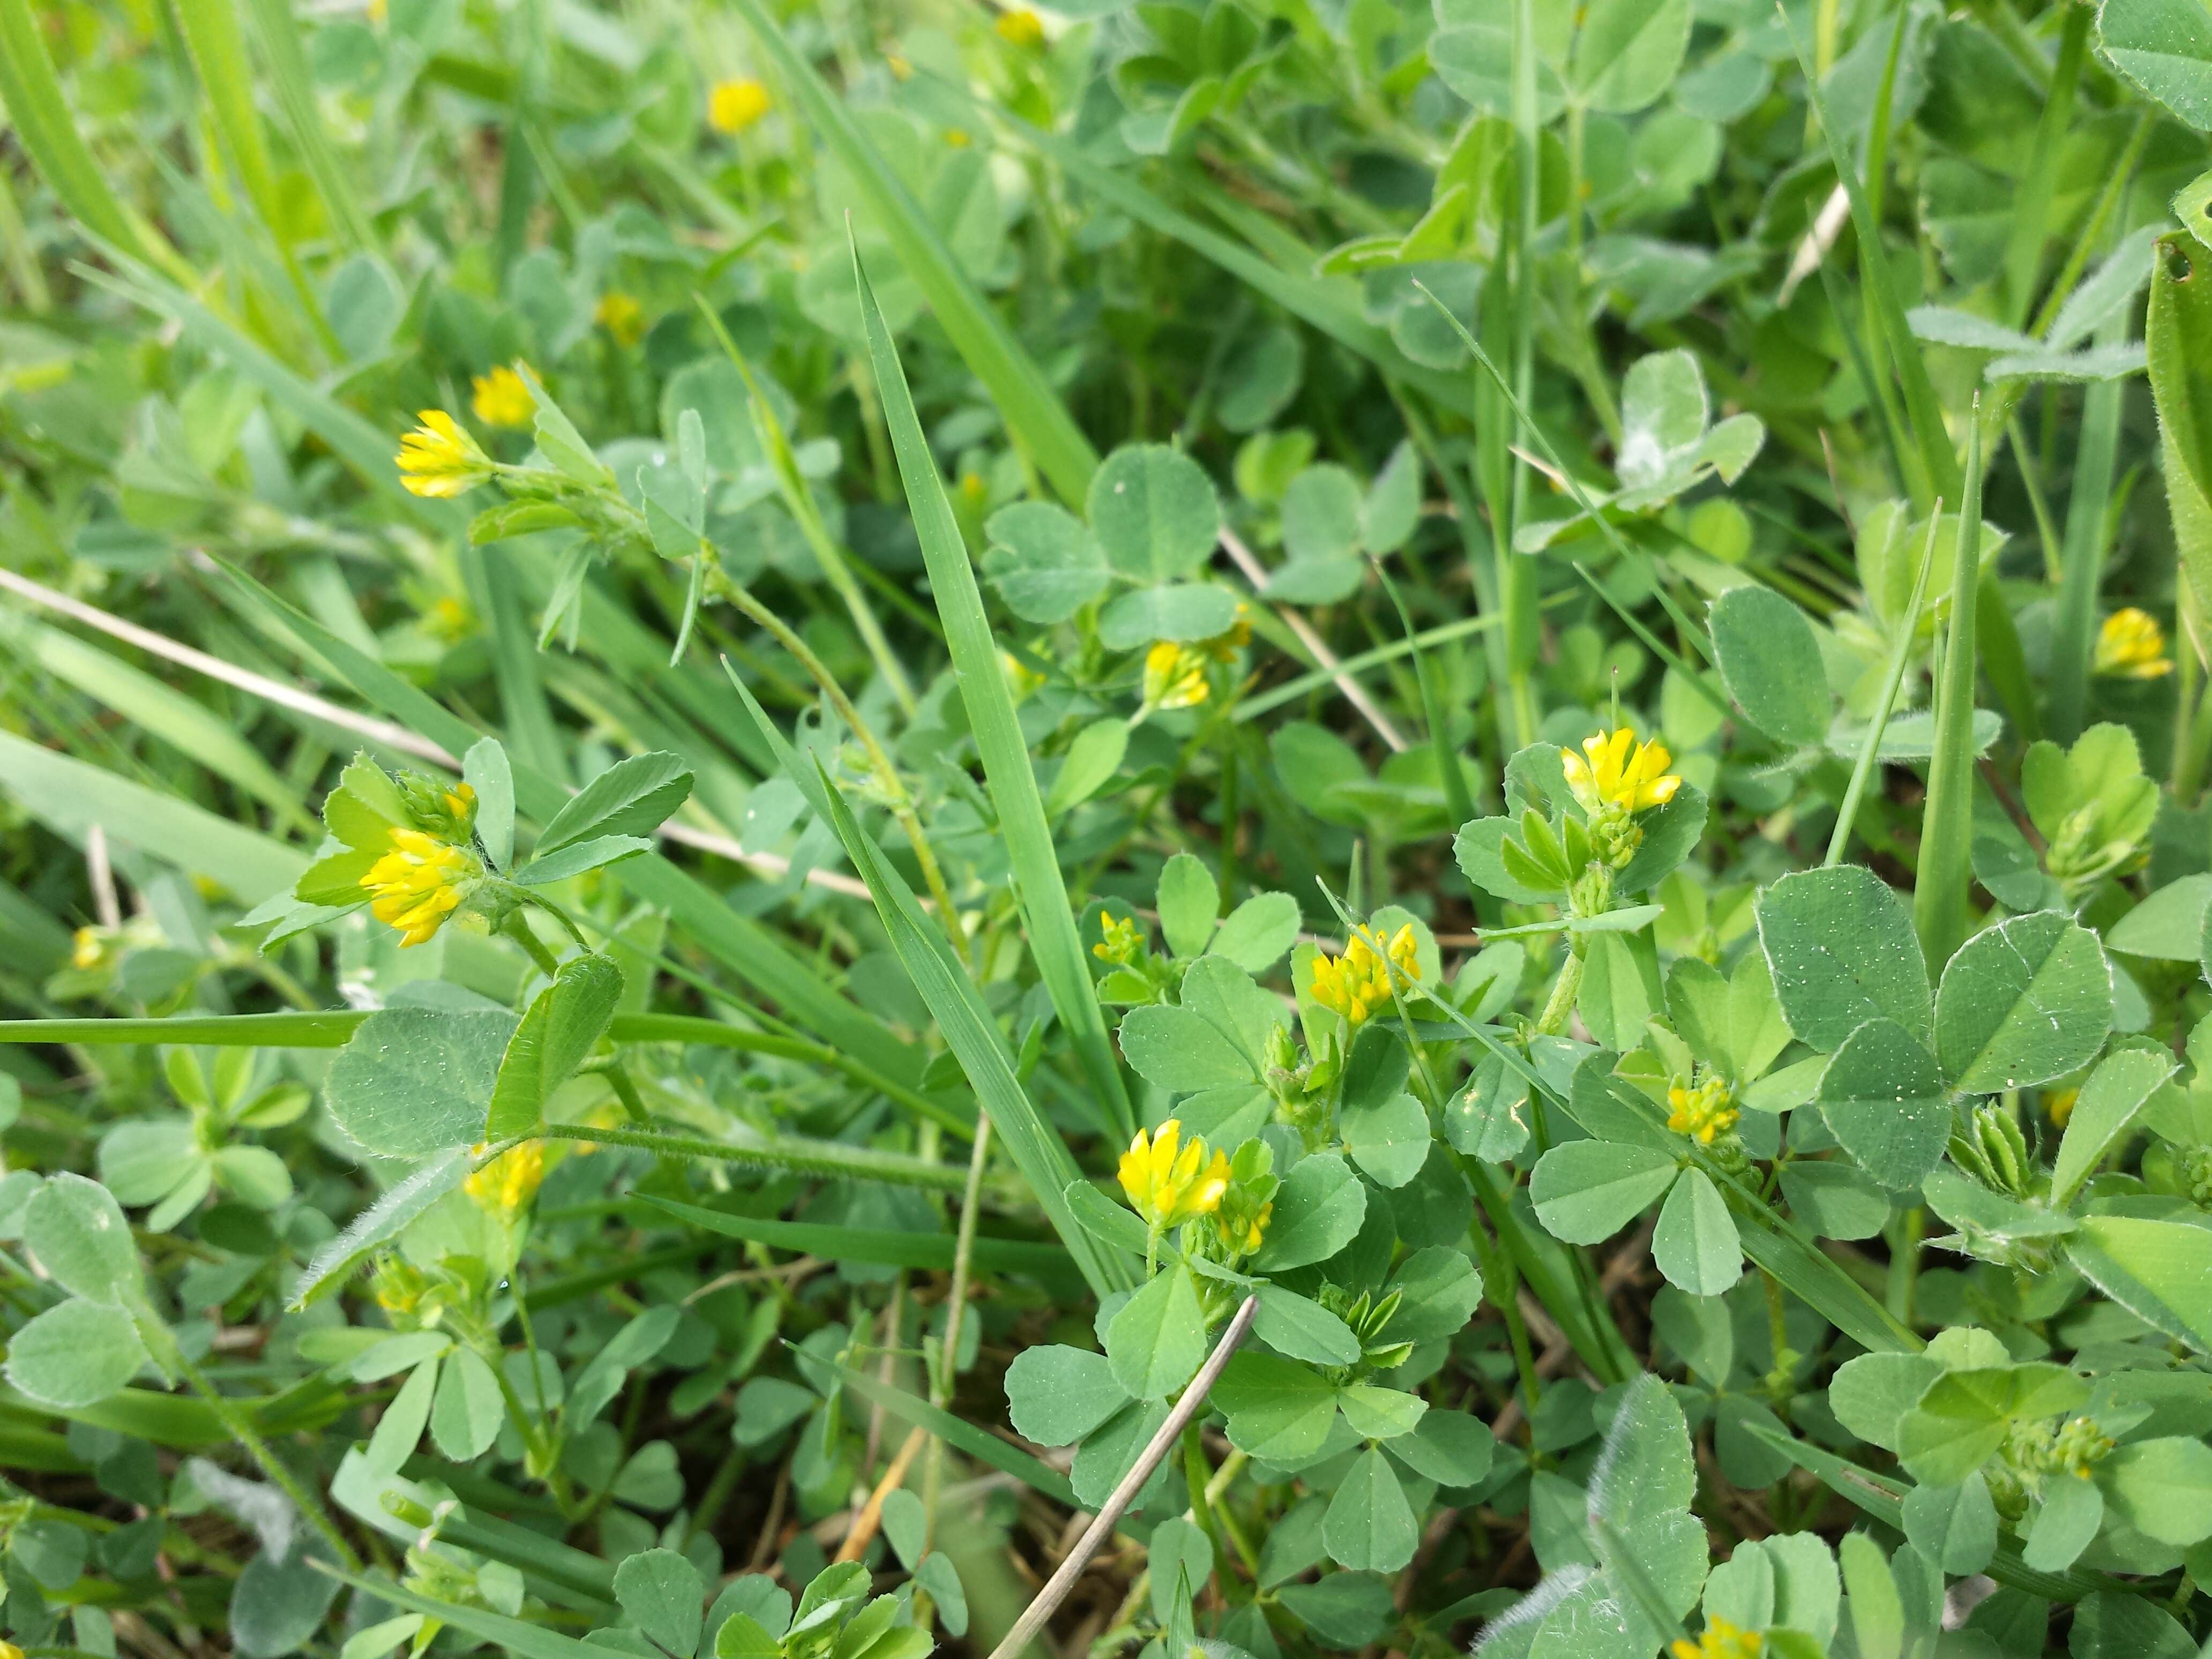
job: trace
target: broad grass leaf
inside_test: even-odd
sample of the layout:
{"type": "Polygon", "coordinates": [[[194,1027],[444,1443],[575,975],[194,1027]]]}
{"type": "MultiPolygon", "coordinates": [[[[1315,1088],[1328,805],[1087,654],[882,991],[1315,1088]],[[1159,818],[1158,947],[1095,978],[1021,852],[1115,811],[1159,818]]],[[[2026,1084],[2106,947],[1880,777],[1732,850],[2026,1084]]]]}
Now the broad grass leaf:
{"type": "Polygon", "coordinates": [[[1660,1198],[1673,1185],[1680,1168],[1677,1156],[1668,1151],[1598,1140],[1580,1140],[1556,1146],[1540,1158],[1531,1176],[1529,1189],[1538,1218],[1553,1236],[1567,1243],[1595,1244],[1613,1235],[1660,1198]]]}
{"type": "Polygon", "coordinates": [[[1795,605],[1767,588],[1753,585],[1730,589],[1711,605],[1709,620],[1717,664],[1729,695],[1753,725],[1781,743],[1802,749],[1820,744],[1826,735],[1833,705],[1811,625],[1795,605]]]}
{"type": "Polygon", "coordinates": [[[683,1659],[696,1648],[702,1623],[703,1586],[698,1570],[683,1553],[661,1547],[629,1556],[615,1569],[614,1593],[626,1614],[661,1649],[683,1659]]]}
{"type": "Polygon", "coordinates": [[[519,1022],[505,1011],[469,1012],[419,1007],[380,1009],[365,1020],[330,1067],[325,1095],[332,1119],[349,1137],[369,1152],[393,1157],[418,1158],[481,1139],[502,1056],[519,1022]]]}
{"type": "Polygon", "coordinates": [[[1115,1378],[1109,1361],[1103,1354],[1058,1345],[1028,1348],[1018,1355],[1006,1374],[1005,1387],[1011,1421],[1022,1436],[1042,1446],[1075,1444],[1129,1402],[1132,1396],[1115,1378]]]}
{"type": "Polygon", "coordinates": [[[665,752],[650,752],[629,757],[601,773],[559,810],[538,838],[532,860],[541,859],[562,847],[604,836],[648,836],[689,797],[692,786],[691,767],[678,756],[665,752]]]}
{"type": "Polygon", "coordinates": [[[132,1314],[112,1304],[72,1298],[49,1309],[27,1322],[10,1338],[5,1372],[9,1383],[31,1399],[58,1410],[70,1411],[93,1406],[121,1390],[149,1360],[132,1314]]]}
{"type": "Polygon", "coordinates": [[[2189,125],[2201,131],[2212,131],[2212,17],[2197,0],[2104,0],[2098,11],[2099,45],[2105,58],[2125,77],[2189,125]]]}
{"type": "Polygon", "coordinates": [[[1741,1239],[1721,1194],[1704,1171],[1693,1168],[1686,1171],[1669,1191],[1660,1213],[1650,1246],[1654,1261],[1668,1280],[1690,1294],[1701,1297],[1717,1296],[1732,1288],[1742,1273],[1741,1239]]]}
{"type": "Polygon", "coordinates": [[[1163,1401],[1188,1382],[1206,1355],[1206,1331],[1194,1279],[1188,1267],[1176,1263],[1158,1273],[1117,1311],[1105,1329],[1107,1355],[1114,1378],[1130,1396],[1139,1401],[1163,1401]]]}
{"type": "Polygon", "coordinates": [[[1419,1525],[1396,1474],[1380,1449],[1370,1448],[1354,1463],[1332,1497],[1323,1523],[1323,1539],[1331,1558],[1346,1569],[1394,1573],[1407,1565],[1419,1542],[1419,1525]]]}
{"type": "Polygon", "coordinates": [[[2067,1241],[2067,1256],[2085,1278],[2123,1307],[2156,1328],[2203,1352],[2212,1353],[2212,1231],[2185,1223],[2123,1216],[2086,1217],[2067,1241]]]}
{"type": "Polygon", "coordinates": [[[2063,1209],[2107,1152],[2117,1143],[2176,1067],[2167,1051],[2146,1047],[2120,1048],[2101,1062],[2080,1090],[2073,1112],[2069,1114],[2051,1172],[2049,1202],[2053,1208],[2063,1209]]]}
{"type": "Polygon", "coordinates": [[[1241,1352],[1225,1368],[1208,1399],[1227,1415],[1227,1433],[1232,1445],[1266,1463],[1285,1469],[1301,1468],[1318,1455],[1328,1441],[1337,1409],[1337,1389],[1308,1365],[1258,1352],[1241,1352]]]}
{"type": "Polygon", "coordinates": [[[127,1305],[143,1297],[143,1272],[127,1220],[113,1196],[103,1186],[65,1170],[51,1176],[33,1195],[21,1213],[21,1239],[53,1282],[75,1295],[95,1302],[127,1305]]]}
{"type": "Polygon", "coordinates": [[[1327,1261],[1358,1236],[1366,1209],[1365,1188],[1338,1155],[1322,1152],[1300,1160],[1285,1178],[1273,1200],[1274,1211],[1261,1248],[1250,1264],[1255,1272],[1271,1273],[1327,1261]]]}
{"type": "Polygon", "coordinates": [[[2044,912],[2008,919],[1969,939],[1946,964],[1936,999],[1936,1033],[1938,1054],[1953,1087],[1964,1093],[1988,1094],[2040,1085],[2085,1066],[2102,1045],[2112,1023],[2110,973],[2096,936],[2060,912],[2044,912]]]}
{"type": "Polygon", "coordinates": [[[1102,464],[1089,486],[1087,509],[1092,529],[1112,568],[1132,580],[1146,583],[1170,582],[1186,576],[1210,556],[1221,526],[1219,501],[1212,482],[1199,464],[1175,448],[1161,445],[1132,445],[1115,450],[1102,464]]]}
{"type": "Polygon", "coordinates": [[[1909,1192],[1941,1164],[1951,1129],[1952,1110],[1936,1062],[1917,1037],[1892,1019],[1874,1018],[1854,1030],[1838,1050],[1822,1078],[1819,1095],[1823,1117],[1838,1141],[1867,1174],[1892,1191],[1909,1192]]]}
{"type": "Polygon", "coordinates": [[[1759,934],[1784,1018],[1796,1035],[1814,1048],[1833,1053],[1855,1030],[1869,1020],[1887,1018],[1924,1041],[1930,1031],[1934,1006],[1924,963],[1906,910],[1894,892],[1870,871],[1848,865],[1791,873],[1766,888],[1756,902],[1759,934]]]}

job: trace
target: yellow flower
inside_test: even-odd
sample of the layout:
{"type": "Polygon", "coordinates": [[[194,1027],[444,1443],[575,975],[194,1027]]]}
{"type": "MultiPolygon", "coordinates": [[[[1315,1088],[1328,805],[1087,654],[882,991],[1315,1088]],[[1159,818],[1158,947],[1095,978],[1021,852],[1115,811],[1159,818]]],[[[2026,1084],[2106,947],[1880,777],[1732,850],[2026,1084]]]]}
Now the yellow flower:
{"type": "Polygon", "coordinates": [[[2080,1092],[2078,1086],[2045,1091],[2043,1097],[2045,1108],[2053,1125],[2062,1130],[2065,1128],[2077,1102],[2080,1092]]]}
{"type": "Polygon", "coordinates": [[[1146,659],[1143,680],[1143,700],[1146,708],[1170,710],[1194,707],[1206,701],[1212,690],[1206,674],[1207,658],[1204,650],[1163,640],[1151,646],[1146,659]]]}
{"type": "Polygon", "coordinates": [[[474,630],[474,620],[468,608],[461,600],[449,595],[436,599],[423,614],[422,623],[425,631],[445,643],[457,643],[474,630]]]}
{"type": "Polygon", "coordinates": [[[1235,653],[1249,643],[1252,631],[1247,605],[1241,601],[1237,604],[1235,618],[1230,628],[1220,634],[1201,642],[1201,647],[1214,661],[1225,664],[1231,660],[1235,653]]]}
{"type": "Polygon", "coordinates": [[[101,929],[88,926],[75,930],[71,958],[72,967],[81,970],[89,970],[100,966],[106,952],[106,940],[101,929]]]}
{"type": "Polygon", "coordinates": [[[910,79],[914,72],[910,62],[902,56],[895,53],[886,56],[886,63],[896,80],[902,82],[910,79]]]}
{"type": "Polygon", "coordinates": [[[472,377],[472,412],[480,422],[495,428],[518,428],[531,425],[536,407],[534,396],[520,374],[513,367],[500,364],[483,375],[472,377]]]}
{"type": "Polygon", "coordinates": [[[1568,787],[1585,811],[1594,817],[1609,811],[1632,814],[1668,803],[1680,787],[1681,777],[1666,772],[1672,758],[1664,745],[1656,740],[1638,744],[1629,728],[1622,727],[1607,735],[1602,732],[1584,741],[1581,755],[1569,750],[1563,756],[1563,769],[1568,787]]]}
{"type": "Polygon", "coordinates": [[[1670,1651],[1675,1659],[1758,1659],[1763,1649],[1763,1638],[1759,1632],[1741,1628],[1726,1620],[1709,1614],[1702,1634],[1696,1642],[1680,1638],[1670,1644],[1670,1651]]]}
{"type": "Polygon", "coordinates": [[[1170,1228],[1212,1212],[1219,1205],[1230,1179],[1230,1162],[1224,1154],[1213,1151],[1209,1162],[1207,1146],[1200,1137],[1181,1143],[1179,1120],[1170,1119],[1151,1137],[1140,1128],[1118,1164],[1119,1182],[1136,1212],[1155,1231],[1170,1228]]]}
{"type": "Polygon", "coordinates": [[[1253,1254],[1260,1249],[1267,1225],[1272,1217],[1273,1205],[1271,1201],[1262,1205],[1255,1214],[1245,1218],[1232,1218],[1225,1210],[1216,1213],[1215,1225],[1224,1244],[1233,1252],[1242,1255],[1253,1254]]]}
{"type": "Polygon", "coordinates": [[[2100,675],[2142,679],[2157,678],[2172,672],[2173,663],[2166,655],[2163,631],[2155,618],[2141,608],[2127,607],[2106,617],[2101,627],[2094,653],[2094,671],[2100,675]]]}
{"type": "Polygon", "coordinates": [[[1001,664],[1011,694],[1018,704],[1042,687],[1046,681],[1046,676],[1012,653],[1001,651],[1001,664]]]}
{"type": "Polygon", "coordinates": [[[1145,939],[1144,931],[1134,920],[1106,914],[1101,917],[1102,940],[1092,947],[1094,955],[1102,960],[1122,966],[1128,965],[1143,949],[1145,939]]]}
{"type": "Polygon", "coordinates": [[[403,948],[428,940],[460,905],[483,872],[477,859],[462,849],[416,830],[396,829],[391,833],[392,848],[372,866],[360,884],[372,896],[371,913],[401,933],[403,948]]]}
{"type": "MultiPolygon", "coordinates": [[[[514,1147],[465,1178],[464,1190],[481,1208],[501,1219],[510,1219],[526,1206],[543,1180],[544,1170],[544,1142],[531,1140],[514,1147]]],[[[480,1143],[472,1152],[480,1157],[487,1147],[480,1143]]]]}
{"type": "Polygon", "coordinates": [[[25,1659],[24,1650],[18,1645],[0,1638],[0,1659],[25,1659]]]}
{"type": "Polygon", "coordinates": [[[1388,963],[1364,936],[1354,936],[1340,957],[1317,956],[1314,963],[1313,994],[1317,1003],[1344,1016],[1355,1029],[1391,1000],[1391,978],[1388,965],[1394,964],[1410,979],[1419,979],[1417,939],[1410,924],[1403,925],[1387,942],[1388,963]]]}
{"type": "Polygon", "coordinates": [[[730,136],[740,134],[758,123],[772,108],[772,101],[765,85],[757,78],[728,78],[717,82],[710,91],[708,107],[708,123],[715,131],[730,136]]]}
{"type": "Polygon", "coordinates": [[[1022,49],[1034,49],[1044,44],[1044,30],[1036,13],[1026,9],[1018,9],[1000,13],[994,25],[999,36],[1009,44],[1022,49]]]}
{"type": "Polygon", "coordinates": [[[944,133],[944,141],[950,148],[964,149],[972,142],[969,135],[965,130],[959,128],[949,128],[944,133]]]}
{"type": "Polygon", "coordinates": [[[492,477],[493,465],[475,441],[448,413],[436,409],[419,411],[420,426],[404,436],[396,460],[404,488],[418,497],[451,498],[492,477]]]}
{"type": "Polygon", "coordinates": [[[643,335],[645,325],[643,308],[635,297],[619,290],[611,290],[601,296],[594,310],[594,321],[607,331],[617,344],[626,347],[635,344],[643,335]]]}
{"type": "Polygon", "coordinates": [[[1674,1086],[1669,1090],[1668,1102],[1670,1109],[1668,1127],[1707,1146],[1735,1126],[1740,1116],[1725,1079],[1712,1076],[1695,1087],[1674,1086]]]}

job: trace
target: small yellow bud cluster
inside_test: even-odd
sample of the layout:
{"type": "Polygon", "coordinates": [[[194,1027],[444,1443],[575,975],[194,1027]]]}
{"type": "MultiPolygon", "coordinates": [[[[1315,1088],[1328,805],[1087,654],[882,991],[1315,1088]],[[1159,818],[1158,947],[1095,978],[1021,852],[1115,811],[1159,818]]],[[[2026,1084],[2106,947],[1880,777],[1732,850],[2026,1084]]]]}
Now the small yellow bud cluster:
{"type": "Polygon", "coordinates": [[[503,428],[523,428],[532,423],[537,404],[527,382],[514,366],[496,365],[487,374],[472,377],[471,411],[478,421],[488,426],[503,428]]]}
{"type": "Polygon", "coordinates": [[[1102,960],[1120,966],[1128,966],[1143,950],[1145,940],[1144,930],[1133,918],[1119,917],[1109,913],[1101,916],[1102,940],[1092,947],[1093,954],[1102,960]]]}
{"type": "Polygon", "coordinates": [[[1417,940],[1411,924],[1403,925],[1386,943],[1387,961],[1364,936],[1354,936],[1340,957],[1317,956],[1314,963],[1313,994],[1318,1004],[1344,1016],[1355,1029],[1392,1000],[1389,966],[1394,964],[1410,979],[1420,978],[1417,940]]]}
{"type": "Polygon", "coordinates": [[[1740,1116],[1726,1079],[1712,1075],[1693,1087],[1677,1085],[1669,1090],[1668,1128],[1706,1146],[1734,1127],[1740,1116]]]}
{"type": "MultiPolygon", "coordinates": [[[[529,1202],[543,1180],[545,1166],[544,1142],[533,1140],[520,1144],[467,1176],[463,1186],[469,1197],[483,1209],[502,1221],[513,1219],[529,1202]]],[[[481,1144],[474,1151],[479,1157],[485,1149],[481,1144]]]]}
{"type": "Polygon", "coordinates": [[[1763,1650],[1763,1636],[1758,1632],[1742,1629],[1717,1616],[1708,1615],[1706,1624],[1698,1640],[1677,1639],[1669,1645],[1674,1659],[1758,1659],[1763,1650]]]}
{"type": "Polygon", "coordinates": [[[733,137],[751,128],[768,114],[773,105],[766,86],[757,78],[726,78],[714,85],[708,95],[708,125],[718,133],[733,137]]]}
{"type": "Polygon", "coordinates": [[[1146,655],[1143,679],[1143,702],[1149,709],[1172,710],[1194,707],[1206,701],[1212,691],[1206,675],[1208,656],[1204,647],[1162,640],[1151,647],[1146,655]]]}
{"type": "Polygon", "coordinates": [[[1182,1141],[1179,1120],[1169,1119],[1152,1135],[1139,1129],[1117,1166],[1118,1180],[1133,1208],[1154,1231],[1164,1231],[1213,1212],[1219,1206],[1230,1180],[1230,1162],[1224,1154],[1210,1151],[1201,1137],[1182,1141]]]}
{"type": "Polygon", "coordinates": [[[594,310],[594,322],[605,330],[617,345],[627,347],[635,344],[646,331],[643,307],[634,296],[619,290],[610,290],[600,296],[594,310]]]}
{"type": "Polygon", "coordinates": [[[2165,637],[2157,619],[2138,607],[2126,607],[2107,617],[2101,626],[2094,653],[2094,672],[2102,676],[2142,679],[2159,678],[2171,672],[2175,665],[2166,654],[2165,637]]]}

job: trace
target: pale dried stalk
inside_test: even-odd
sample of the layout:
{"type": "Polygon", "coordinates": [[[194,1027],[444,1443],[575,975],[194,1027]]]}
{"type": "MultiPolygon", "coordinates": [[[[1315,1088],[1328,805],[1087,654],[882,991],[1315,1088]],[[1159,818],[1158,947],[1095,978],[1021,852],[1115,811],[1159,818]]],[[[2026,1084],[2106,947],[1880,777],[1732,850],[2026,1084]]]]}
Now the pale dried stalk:
{"type": "MultiPolygon", "coordinates": [[[[228,663],[0,567],[0,588],[151,653],[301,714],[345,730],[386,748],[456,771],[461,763],[440,745],[398,724],[343,707],[317,695],[228,663]]],[[[749,851],[727,836],[672,822],[661,825],[658,833],[668,840],[738,862],[775,879],[789,874],[790,860],[775,854],[749,851]]],[[[862,899],[870,896],[864,882],[837,872],[814,868],[807,872],[807,884],[862,899]]]]}
{"type": "Polygon", "coordinates": [[[989,1659],[1016,1659],[1063,1602],[1093,1557],[1111,1535],[1117,1522],[1196,1414],[1208,1392],[1249,1331],[1260,1306],[1255,1295],[1239,1306],[1215,1347],[1132,1468],[1115,1489],[1076,1545],[992,1654],[989,1659]]]}
{"type": "MultiPolygon", "coordinates": [[[[1302,616],[1285,607],[1276,612],[1314,658],[1317,665],[1329,672],[1339,690],[1393,751],[1405,752],[1410,745],[1353,676],[1341,669],[1340,659],[1302,616]]],[[[1225,527],[1220,532],[1220,544],[1257,592],[1265,586],[1268,574],[1242,540],[1225,527]]]]}

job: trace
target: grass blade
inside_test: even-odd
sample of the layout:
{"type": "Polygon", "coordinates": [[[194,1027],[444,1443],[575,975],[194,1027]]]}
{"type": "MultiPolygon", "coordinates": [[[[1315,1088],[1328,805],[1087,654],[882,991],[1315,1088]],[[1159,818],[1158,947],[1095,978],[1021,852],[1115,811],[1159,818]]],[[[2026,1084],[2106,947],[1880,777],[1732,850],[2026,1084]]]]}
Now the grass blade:
{"type": "Polygon", "coordinates": [[[1940,500],[1932,516],[1909,603],[1900,623],[1875,713],[1864,734],[1864,743],[1855,763],[1823,864],[1825,868],[1838,864],[1846,848],[1865,788],[1877,764],[1881,741],[1893,713],[1912,650],[1917,623],[1933,562],[1942,504],[1940,500]]]}
{"type": "Polygon", "coordinates": [[[858,184],[875,218],[962,357],[982,381],[1017,442],[1062,498],[1079,510],[1099,457],[1037,366],[960,267],[933,222],[852,118],[843,103],[781,32],[760,0],[733,0],[736,6],[827,148],[858,184]]]}
{"type": "Polygon", "coordinates": [[[1060,1019],[1069,1031],[1091,1089],[1121,1135],[1134,1132],[1133,1114],[1108,1037],[1035,775],[967,550],[915,410],[909,386],[854,245],[854,267],[878,394],[953,663],[1009,856],[1031,949],[1060,1019]]]}
{"type": "Polygon", "coordinates": [[[350,244],[388,271],[389,267],[374,226],[364,211],[320,118],[312,76],[294,15],[286,0],[250,0],[256,34],[270,70],[269,81],[285,118],[294,146],[340,232],[350,244]]]}
{"type": "Polygon", "coordinates": [[[811,806],[831,824],[868,887],[898,958],[934,1018],[1008,1151],[1094,1293],[1103,1296],[1135,1284],[1133,1262],[1105,1247],[1077,1222],[1063,1195],[1067,1186],[1081,1175],[1060,1134],[1035,1106],[1019,1079],[1003,1035],[963,966],[953,956],[942,933],[925,915],[911,889],[860,827],[847,805],[817,768],[798,757],[734,673],[732,678],[761,732],[811,806]]]}
{"type": "MultiPolygon", "coordinates": [[[[832,1261],[850,1261],[929,1271],[946,1271],[953,1266],[956,1241],[951,1234],[866,1229],[761,1218],[644,1194],[641,1200],[684,1222],[739,1240],[832,1261]]],[[[1066,1251],[1053,1245],[980,1238],[974,1242],[972,1261],[994,1271],[1009,1271],[1066,1279],[1071,1270],[1066,1251]]]]}
{"type": "MultiPolygon", "coordinates": [[[[2126,382],[2116,380],[2094,383],[2085,392],[2074,478],[2063,532],[2058,614],[2052,642],[2049,721],[2051,737],[2063,744],[2072,744],[2086,724],[2088,684],[2095,638],[2109,506],[2115,471],[2126,382]]],[[[2124,319],[2100,332],[2099,343],[2124,338],[2124,319]]]]}
{"type": "Polygon", "coordinates": [[[1914,893],[1914,919],[1932,976],[1966,938],[1975,753],[1972,726],[1978,670],[1977,621],[1982,517],[1980,425],[1978,408],[1969,424],[1967,469],[1955,543],[1950,622],[1935,708],[1936,727],[1914,893]]]}
{"type": "Polygon", "coordinates": [[[847,1386],[862,1397],[915,1425],[927,1429],[952,1446],[1005,1473],[1071,1510],[1080,1506],[1067,1480],[1034,1455],[975,1426],[913,1395],[845,1365],[836,1368],[847,1386]]]}

